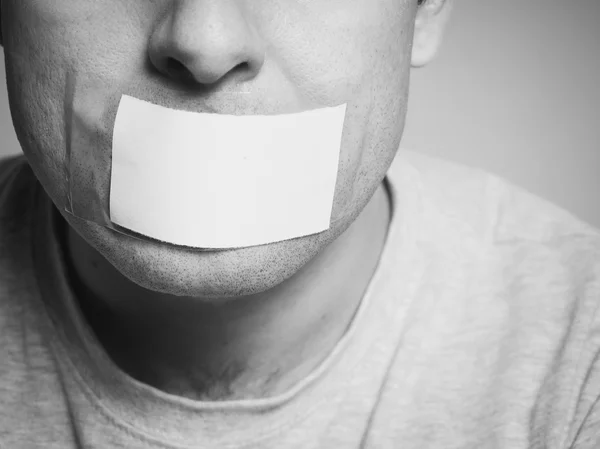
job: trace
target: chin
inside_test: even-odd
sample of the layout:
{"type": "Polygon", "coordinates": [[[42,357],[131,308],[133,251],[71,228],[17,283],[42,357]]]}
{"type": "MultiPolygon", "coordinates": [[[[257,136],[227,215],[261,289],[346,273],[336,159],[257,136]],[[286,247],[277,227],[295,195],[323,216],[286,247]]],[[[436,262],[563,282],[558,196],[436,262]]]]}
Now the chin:
{"type": "Polygon", "coordinates": [[[230,298],[257,294],[275,288],[298,272],[343,231],[338,225],[321,233],[264,245],[224,250],[201,251],[148,240],[139,239],[122,234],[97,224],[78,220],[68,219],[71,225],[84,240],[124,276],[147,290],[178,296],[194,297],[215,303],[230,298]]]}

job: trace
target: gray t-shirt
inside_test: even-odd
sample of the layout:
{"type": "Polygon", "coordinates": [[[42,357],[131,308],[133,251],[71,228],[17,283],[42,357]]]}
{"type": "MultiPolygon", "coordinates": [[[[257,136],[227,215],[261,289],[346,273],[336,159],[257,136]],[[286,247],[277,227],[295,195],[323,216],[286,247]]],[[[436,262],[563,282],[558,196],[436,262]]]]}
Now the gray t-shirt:
{"type": "Polygon", "coordinates": [[[392,221],[379,266],[348,330],[325,360],[308,376],[285,393],[260,400],[202,402],[167,394],[130,378],[112,362],[94,336],[70,290],[57,233],[56,212],[23,158],[0,161],[0,445],[1,449],[140,448],[394,448],[413,449],[490,448],[515,449],[600,448],[600,240],[600,232],[560,208],[484,171],[401,150],[385,181],[393,205],[392,221]]]}

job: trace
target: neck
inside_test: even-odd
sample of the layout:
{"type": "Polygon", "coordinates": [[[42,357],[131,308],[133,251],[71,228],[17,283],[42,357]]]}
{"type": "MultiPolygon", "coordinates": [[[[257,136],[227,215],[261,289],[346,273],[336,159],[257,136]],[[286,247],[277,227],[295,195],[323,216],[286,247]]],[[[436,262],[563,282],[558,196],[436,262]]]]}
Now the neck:
{"type": "Polygon", "coordinates": [[[108,354],[119,367],[138,380],[170,393],[197,399],[217,400],[264,397],[285,391],[311,372],[330,352],[342,336],[353,317],[377,266],[384,244],[390,217],[390,205],[382,183],[361,214],[346,231],[294,275],[271,290],[259,294],[238,298],[216,305],[194,298],[177,298],[144,289],[123,276],[68,226],[67,244],[75,292],[85,316],[108,354]]]}

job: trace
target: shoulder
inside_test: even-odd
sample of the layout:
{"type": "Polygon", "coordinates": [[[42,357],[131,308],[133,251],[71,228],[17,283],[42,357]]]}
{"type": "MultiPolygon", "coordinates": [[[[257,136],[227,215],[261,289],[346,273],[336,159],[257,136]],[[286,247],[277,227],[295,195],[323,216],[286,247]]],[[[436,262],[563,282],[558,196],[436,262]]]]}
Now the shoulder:
{"type": "Polygon", "coordinates": [[[531,351],[537,360],[544,360],[551,372],[545,380],[538,397],[537,412],[532,417],[540,428],[545,427],[549,433],[559,433],[562,440],[574,441],[578,429],[587,435],[600,435],[600,230],[565,209],[499,176],[484,170],[404,150],[391,169],[392,176],[400,176],[403,171],[412,171],[422,198],[423,224],[420,238],[428,242],[427,251],[449,256],[440,273],[450,272],[466,260],[465,295],[472,294],[483,298],[495,294],[513,319],[519,322],[511,326],[512,339],[527,347],[534,345],[536,349],[531,351]]]}
{"type": "Polygon", "coordinates": [[[559,295],[578,295],[578,301],[583,301],[583,296],[596,295],[588,300],[587,307],[591,307],[600,302],[598,289],[600,280],[600,230],[559,206],[499,176],[480,169],[404,150],[395,164],[403,165],[392,170],[412,170],[417,185],[413,187],[420,191],[422,216],[421,238],[433,242],[431,246],[452,254],[457,260],[463,258],[477,264],[483,260],[490,261],[477,269],[502,270],[503,279],[517,290],[512,294],[529,295],[531,301],[539,301],[544,292],[559,295]]]}
{"type": "Polygon", "coordinates": [[[402,151],[390,173],[399,177],[407,170],[412,171],[411,184],[403,187],[419,189],[421,219],[418,239],[437,259],[457,265],[461,262],[479,282],[484,278],[503,284],[495,286],[504,291],[514,307],[539,306],[547,307],[552,302],[566,313],[573,312],[572,318],[590,313],[600,302],[600,230],[557,205],[501,177],[479,169],[409,151],[402,151]]]}
{"type": "Polygon", "coordinates": [[[595,247],[600,239],[600,230],[565,209],[550,201],[539,196],[499,175],[494,174],[482,169],[408,150],[401,150],[390,169],[391,176],[399,175],[402,170],[408,169],[415,173],[414,179],[418,180],[418,185],[424,208],[443,215],[448,219],[460,222],[472,232],[472,236],[489,245],[525,242],[536,243],[542,245],[560,245],[566,242],[584,241],[595,247]]]}

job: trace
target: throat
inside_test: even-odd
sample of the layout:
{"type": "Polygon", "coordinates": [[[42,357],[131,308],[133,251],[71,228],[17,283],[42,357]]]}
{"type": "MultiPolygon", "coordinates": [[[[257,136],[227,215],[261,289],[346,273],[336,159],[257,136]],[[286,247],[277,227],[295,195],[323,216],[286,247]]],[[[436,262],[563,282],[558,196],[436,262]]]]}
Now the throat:
{"type": "MultiPolygon", "coordinates": [[[[153,387],[166,393],[199,401],[223,401],[266,398],[282,393],[302,380],[328,353],[322,353],[318,360],[303,360],[299,365],[297,358],[283,356],[261,363],[259,358],[253,357],[251,353],[238,356],[224,352],[220,353],[206,343],[200,344],[194,349],[182,342],[149,340],[143,338],[149,332],[130,329],[123,330],[123,324],[109,311],[103,308],[92,308],[85,301],[82,305],[82,311],[106,353],[117,367],[129,376],[140,382],[153,387]]],[[[305,349],[294,352],[316,352],[318,348],[305,349]]],[[[317,347],[327,343],[314,343],[317,347]]]]}

